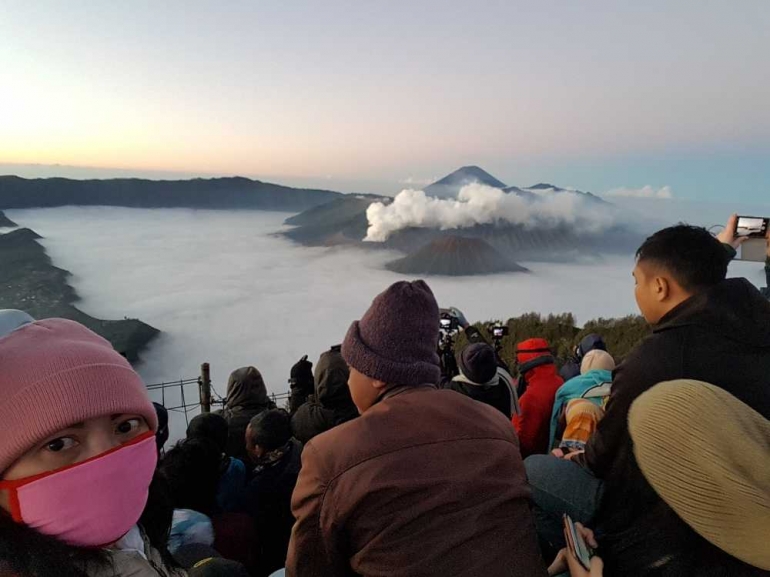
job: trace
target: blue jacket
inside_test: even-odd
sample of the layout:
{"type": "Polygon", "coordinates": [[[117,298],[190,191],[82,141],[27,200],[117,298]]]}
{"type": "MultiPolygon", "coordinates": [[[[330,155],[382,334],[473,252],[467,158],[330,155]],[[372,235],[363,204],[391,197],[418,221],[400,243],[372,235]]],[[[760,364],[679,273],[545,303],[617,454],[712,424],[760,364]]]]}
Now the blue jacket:
{"type": "MultiPolygon", "coordinates": [[[[558,425],[558,418],[567,403],[571,400],[581,398],[591,389],[599,386],[604,383],[611,383],[613,374],[609,371],[600,369],[595,369],[571,379],[564,383],[558,390],[556,394],[551,420],[550,431],[549,450],[554,448],[556,432],[558,425]]],[[[597,404],[601,404],[603,398],[598,397],[588,399],[597,404]]]]}
{"type": "Polygon", "coordinates": [[[229,457],[227,467],[220,477],[217,490],[216,501],[218,511],[224,513],[238,511],[242,509],[245,497],[245,493],[247,484],[247,470],[245,465],[240,459],[229,457]]]}

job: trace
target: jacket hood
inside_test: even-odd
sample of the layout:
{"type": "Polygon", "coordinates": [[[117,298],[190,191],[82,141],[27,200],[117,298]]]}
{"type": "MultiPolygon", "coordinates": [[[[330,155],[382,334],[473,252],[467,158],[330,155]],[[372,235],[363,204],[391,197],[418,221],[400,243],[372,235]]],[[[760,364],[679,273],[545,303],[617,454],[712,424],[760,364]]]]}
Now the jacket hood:
{"type": "Polygon", "coordinates": [[[546,372],[556,372],[555,359],[552,354],[548,341],[541,338],[532,338],[519,343],[516,348],[516,358],[520,374],[525,374],[542,367],[547,367],[546,372]]]}
{"type": "Polygon", "coordinates": [[[733,341],[753,347],[770,347],[770,304],[754,286],[745,279],[728,279],[709,289],[690,298],[665,315],[653,329],[655,333],[682,327],[695,326],[718,332],[733,341]]]}
{"type": "Polygon", "coordinates": [[[334,351],[327,351],[321,355],[316,366],[315,375],[315,381],[316,397],[322,405],[330,408],[342,404],[353,404],[348,385],[349,369],[340,352],[334,351]]]}
{"type": "Polygon", "coordinates": [[[270,405],[270,401],[262,375],[254,366],[240,368],[232,372],[228,380],[226,409],[230,410],[251,409],[259,409],[270,405]]]}
{"type": "Polygon", "coordinates": [[[595,369],[587,372],[579,377],[585,381],[593,381],[595,387],[606,382],[612,382],[612,371],[601,369],[595,369]]]}

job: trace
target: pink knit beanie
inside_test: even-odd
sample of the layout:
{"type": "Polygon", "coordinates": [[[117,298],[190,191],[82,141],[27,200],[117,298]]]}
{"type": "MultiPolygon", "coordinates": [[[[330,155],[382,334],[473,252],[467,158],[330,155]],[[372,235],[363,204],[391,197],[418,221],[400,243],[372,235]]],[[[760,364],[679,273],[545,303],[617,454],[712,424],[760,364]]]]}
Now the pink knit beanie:
{"type": "Polygon", "coordinates": [[[126,360],[112,348],[109,342],[78,323],[63,319],[48,319],[24,325],[0,339],[0,474],[36,444],[62,429],[90,418],[107,415],[126,413],[143,416],[153,431],[157,429],[157,416],[141,379],[126,360]]]}

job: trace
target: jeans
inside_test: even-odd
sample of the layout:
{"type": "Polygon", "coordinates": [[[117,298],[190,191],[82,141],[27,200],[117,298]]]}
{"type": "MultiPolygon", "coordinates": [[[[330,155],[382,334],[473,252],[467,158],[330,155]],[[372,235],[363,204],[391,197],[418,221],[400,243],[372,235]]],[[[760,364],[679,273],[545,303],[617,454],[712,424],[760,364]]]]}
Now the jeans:
{"type": "Polygon", "coordinates": [[[566,547],[563,530],[563,515],[567,514],[575,521],[589,526],[597,511],[602,495],[603,483],[583,467],[575,463],[549,455],[532,455],[523,461],[532,490],[534,503],[534,514],[537,532],[545,556],[553,555],[562,548],[566,547]]]}

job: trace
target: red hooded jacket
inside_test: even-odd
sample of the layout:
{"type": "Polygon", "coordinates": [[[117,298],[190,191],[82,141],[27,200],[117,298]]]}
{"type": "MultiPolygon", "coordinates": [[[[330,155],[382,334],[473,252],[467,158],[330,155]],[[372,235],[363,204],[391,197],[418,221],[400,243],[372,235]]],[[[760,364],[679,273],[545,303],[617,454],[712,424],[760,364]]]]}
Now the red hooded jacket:
{"type": "Polygon", "coordinates": [[[518,434],[522,458],[535,454],[543,454],[548,452],[550,422],[556,393],[564,381],[559,375],[548,342],[544,339],[534,338],[518,343],[516,353],[520,376],[526,380],[527,386],[525,393],[519,399],[521,414],[513,417],[512,422],[518,434]]]}

